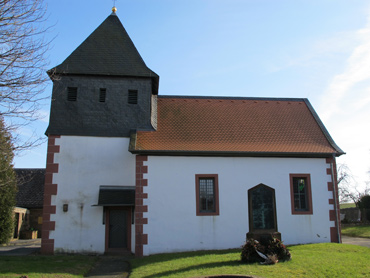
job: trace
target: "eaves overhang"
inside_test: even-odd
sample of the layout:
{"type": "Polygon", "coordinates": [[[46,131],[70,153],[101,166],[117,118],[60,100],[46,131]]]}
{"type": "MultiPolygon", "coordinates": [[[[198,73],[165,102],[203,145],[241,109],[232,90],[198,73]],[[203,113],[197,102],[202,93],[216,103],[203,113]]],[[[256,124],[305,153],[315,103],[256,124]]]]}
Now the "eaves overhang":
{"type": "Polygon", "coordinates": [[[158,75],[154,72],[150,75],[129,75],[119,74],[99,73],[91,73],[87,74],[81,73],[74,73],[62,72],[56,71],[56,67],[47,71],[47,73],[49,77],[52,81],[58,81],[61,75],[62,76],[99,76],[112,77],[123,78],[121,77],[130,78],[150,78],[152,82],[152,94],[154,95],[158,95],[159,85],[159,75],[158,75]]]}
{"type": "Polygon", "coordinates": [[[162,150],[136,150],[129,147],[129,151],[133,154],[145,155],[162,156],[197,156],[220,157],[281,157],[304,158],[329,158],[334,156],[337,157],[345,153],[313,153],[279,152],[246,152],[224,151],[184,151],[162,150]]]}

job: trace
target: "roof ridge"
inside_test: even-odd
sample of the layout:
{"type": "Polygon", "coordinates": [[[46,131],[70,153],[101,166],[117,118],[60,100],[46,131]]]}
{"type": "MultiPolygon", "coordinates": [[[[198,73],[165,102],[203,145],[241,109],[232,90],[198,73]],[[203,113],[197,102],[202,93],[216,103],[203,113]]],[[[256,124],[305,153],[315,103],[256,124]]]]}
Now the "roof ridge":
{"type": "Polygon", "coordinates": [[[241,100],[253,100],[274,101],[287,101],[304,102],[308,99],[306,98],[298,98],[278,97],[246,97],[226,96],[202,96],[172,95],[158,95],[158,98],[168,98],[189,99],[220,99],[241,100]]]}
{"type": "Polygon", "coordinates": [[[46,170],[46,168],[20,168],[15,167],[15,168],[12,169],[16,170],[46,170]]]}

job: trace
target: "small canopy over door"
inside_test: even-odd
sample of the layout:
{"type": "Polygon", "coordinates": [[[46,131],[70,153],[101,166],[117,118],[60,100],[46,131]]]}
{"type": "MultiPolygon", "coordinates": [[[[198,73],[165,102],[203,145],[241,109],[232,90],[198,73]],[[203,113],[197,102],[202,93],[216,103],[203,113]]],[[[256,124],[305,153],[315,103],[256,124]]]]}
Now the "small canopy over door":
{"type": "Polygon", "coordinates": [[[135,186],[100,186],[99,193],[98,204],[94,206],[104,206],[104,222],[106,226],[105,233],[105,248],[106,252],[124,252],[131,251],[131,232],[132,214],[135,203],[135,186]]]}
{"type": "Polygon", "coordinates": [[[97,206],[134,206],[135,204],[135,187],[133,186],[100,186],[98,203],[97,206]]]}

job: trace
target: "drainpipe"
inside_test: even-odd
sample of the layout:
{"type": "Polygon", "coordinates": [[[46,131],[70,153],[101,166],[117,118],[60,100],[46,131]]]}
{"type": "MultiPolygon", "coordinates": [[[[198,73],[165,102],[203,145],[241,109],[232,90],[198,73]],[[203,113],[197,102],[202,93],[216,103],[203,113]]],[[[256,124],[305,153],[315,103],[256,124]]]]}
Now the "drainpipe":
{"type": "Polygon", "coordinates": [[[336,184],[334,172],[334,165],[335,157],[333,153],[333,159],[331,163],[330,162],[331,168],[331,174],[333,186],[333,189],[334,207],[336,219],[336,225],[337,231],[338,243],[341,243],[340,225],[339,221],[338,210],[337,197],[336,184]]]}

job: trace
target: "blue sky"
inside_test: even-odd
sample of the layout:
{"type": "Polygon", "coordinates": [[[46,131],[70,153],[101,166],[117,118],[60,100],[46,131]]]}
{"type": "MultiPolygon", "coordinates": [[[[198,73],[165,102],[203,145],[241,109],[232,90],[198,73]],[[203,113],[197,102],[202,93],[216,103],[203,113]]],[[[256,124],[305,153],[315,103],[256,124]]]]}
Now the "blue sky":
{"type": "MultiPolygon", "coordinates": [[[[147,65],[160,76],[159,93],[163,95],[193,95],[259,97],[301,97],[308,98],[336,142],[348,154],[338,159],[338,163],[346,163],[354,174],[358,186],[362,187],[370,177],[367,173],[370,168],[370,2],[365,0],[278,0],[116,0],[117,14],[147,65]]],[[[49,69],[59,64],[112,12],[113,0],[70,1],[46,0],[48,19],[47,23],[54,26],[47,36],[54,39],[49,54],[49,69]]],[[[15,167],[46,167],[46,143],[39,147],[25,152],[15,158],[15,167]]],[[[50,106],[50,97],[39,112],[46,117],[31,126],[20,129],[20,134],[28,135],[34,130],[41,136],[46,130],[50,106]]],[[[51,96],[51,80],[45,94],[51,96]]]]}

